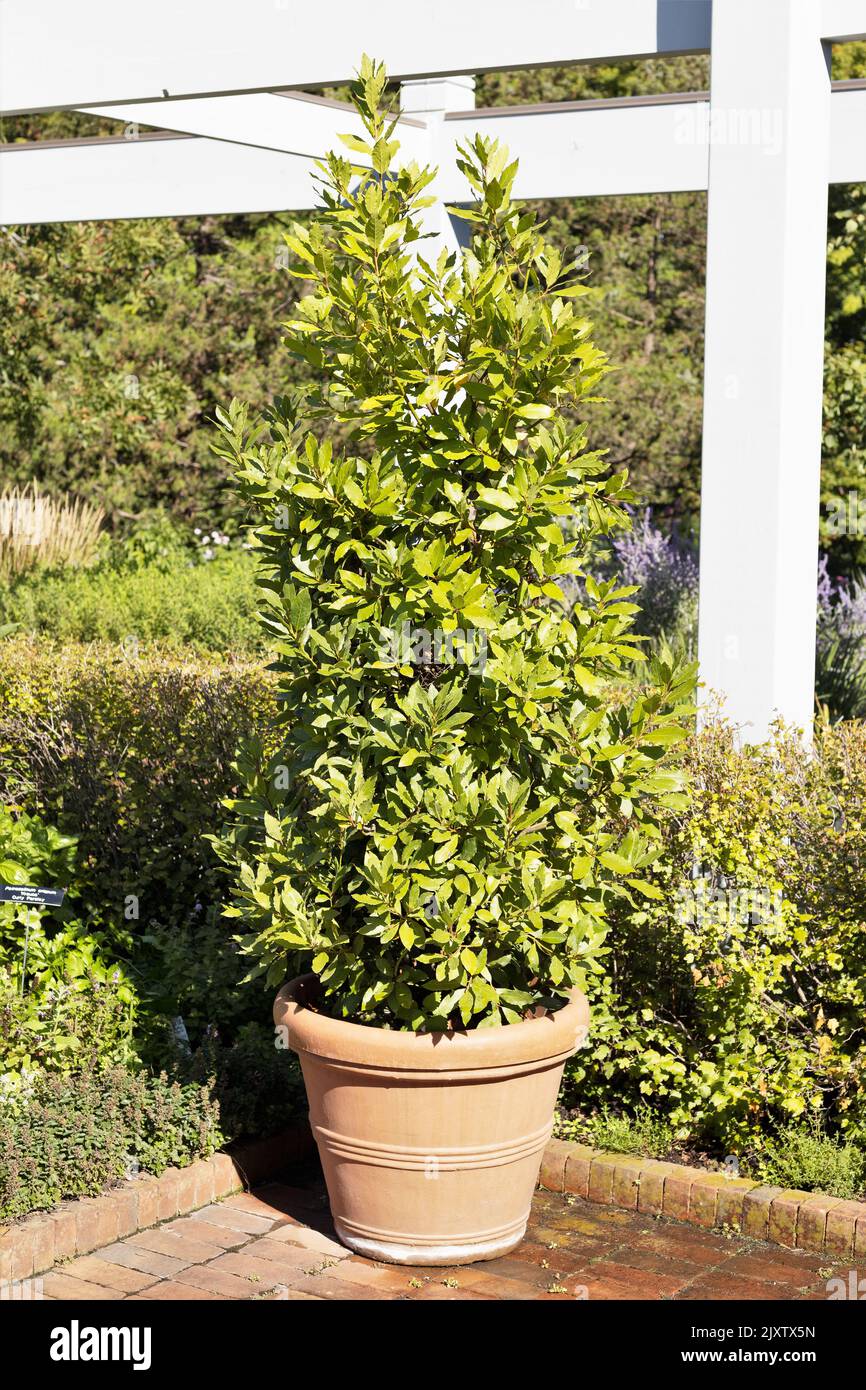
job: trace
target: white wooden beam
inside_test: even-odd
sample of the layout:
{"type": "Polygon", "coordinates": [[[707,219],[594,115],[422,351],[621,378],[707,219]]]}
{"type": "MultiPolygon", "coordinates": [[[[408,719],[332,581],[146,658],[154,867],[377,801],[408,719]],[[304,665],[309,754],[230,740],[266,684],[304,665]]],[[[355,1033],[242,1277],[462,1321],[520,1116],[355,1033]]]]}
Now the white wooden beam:
{"type": "MultiPolygon", "coordinates": [[[[444,248],[449,254],[467,245],[470,239],[469,224],[450,213],[446,204],[457,200],[448,191],[448,176],[453,166],[454,150],[445,137],[445,122],[447,113],[475,107],[475,78],[466,75],[444,79],[427,79],[402,83],[400,90],[400,109],[408,115],[419,117],[425,121],[432,158],[428,161],[437,168],[437,174],[427,193],[438,201],[422,212],[422,222],[428,238],[417,249],[429,264],[435,264],[444,248]]],[[[463,180],[462,194],[471,196],[471,191],[463,180]]]]}
{"type": "MultiPolygon", "coordinates": [[[[252,109],[242,130],[256,147],[213,139],[185,140],[142,132],[139,139],[50,142],[0,147],[0,222],[9,223],[300,209],[314,206],[313,159],[258,147],[253,137],[284,139],[270,127],[254,127],[252,109]]],[[[611,102],[563,103],[555,110],[540,107],[448,112],[435,133],[402,123],[399,132],[406,152],[441,165],[441,197],[452,204],[468,200],[470,192],[454,165],[455,146],[479,131],[503,141],[521,161],[514,193],[521,198],[644,194],[707,189],[710,144],[709,113],[706,93],[686,98],[637,98],[611,102]],[[417,146],[431,140],[427,153],[417,146]]],[[[831,103],[830,183],[866,181],[866,83],[836,84],[831,103]]],[[[308,147],[319,157],[333,141],[326,137],[319,148],[303,129],[298,139],[286,138],[285,143],[308,147]]],[[[212,128],[229,129],[229,113],[217,115],[212,128]]],[[[254,100],[245,98],[220,98],[213,106],[254,100]]],[[[338,129],[347,125],[339,111],[333,113],[338,129]]],[[[469,87],[464,87],[461,106],[468,100],[469,87]]],[[[718,134],[729,134],[723,121],[718,134]]]]}
{"type": "Polygon", "coordinates": [[[466,196],[467,186],[455,163],[455,148],[478,133],[500,140],[520,162],[514,191],[517,198],[546,198],[655,193],[706,189],[708,176],[708,99],[693,94],[680,98],[636,98],[617,101],[592,101],[500,110],[494,108],[448,116],[443,125],[435,159],[442,165],[442,196],[455,202],[466,196]]]}
{"type": "MultiPolygon", "coordinates": [[[[132,126],[154,127],[319,159],[330,148],[348,153],[338,138],[340,134],[363,135],[363,126],[352,105],[304,93],[281,92],[113,106],[82,108],[85,114],[122,121],[132,126]]],[[[400,161],[426,163],[430,154],[430,143],[425,122],[400,120],[396,134],[401,142],[400,161]]],[[[361,157],[353,154],[352,158],[362,162],[361,157]]]]}
{"type": "Polygon", "coordinates": [[[148,0],[147,6],[121,5],[115,0],[2,0],[0,7],[0,114],[145,101],[273,90],[277,88],[321,86],[344,82],[353,75],[364,51],[383,61],[397,80],[706,49],[709,44],[711,0],[536,0],[528,10],[523,0],[375,0],[363,5],[354,0],[331,0],[321,6],[293,0],[197,0],[148,0]]]}
{"type": "Polygon", "coordinates": [[[835,83],[831,103],[831,135],[829,180],[831,184],[866,182],[866,82],[835,83]]]}
{"type": "Polygon", "coordinates": [[[855,40],[866,40],[866,0],[822,0],[821,11],[821,37],[826,41],[844,42],[855,40]]]}
{"type": "Polygon", "coordinates": [[[731,139],[712,144],[710,154],[705,385],[701,528],[699,660],[703,682],[726,697],[726,711],[749,743],[764,741],[776,714],[809,731],[813,714],[824,312],[831,93],[827,52],[821,42],[819,13],[810,0],[714,0],[711,118],[731,139]]]}
{"type": "Polygon", "coordinates": [[[0,154],[0,225],[278,211],[309,208],[313,202],[312,161],[302,157],[193,137],[144,135],[137,139],[102,139],[91,142],[59,142],[55,144],[6,146],[0,154]]]}

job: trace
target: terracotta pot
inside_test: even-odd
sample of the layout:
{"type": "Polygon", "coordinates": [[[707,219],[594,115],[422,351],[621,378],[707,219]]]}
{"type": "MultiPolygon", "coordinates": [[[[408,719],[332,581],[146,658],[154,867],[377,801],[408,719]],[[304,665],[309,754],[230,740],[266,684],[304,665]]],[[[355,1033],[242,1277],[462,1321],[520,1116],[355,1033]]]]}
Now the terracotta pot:
{"type": "Polygon", "coordinates": [[[515,1247],[524,1235],[542,1154],[551,1132],[554,1107],[565,1061],[585,1039],[590,1012],[584,995],[576,989],[561,1011],[508,1026],[450,1035],[392,1031],[335,1020],[314,1011],[319,982],[309,974],[284,985],[274,1004],[274,1021],[287,1029],[289,1044],[299,1055],[309,1100],[311,1125],[318,1145],[338,1236],[351,1249],[370,1258],[397,1263],[428,1265],[466,1263],[500,1256],[515,1247]]]}

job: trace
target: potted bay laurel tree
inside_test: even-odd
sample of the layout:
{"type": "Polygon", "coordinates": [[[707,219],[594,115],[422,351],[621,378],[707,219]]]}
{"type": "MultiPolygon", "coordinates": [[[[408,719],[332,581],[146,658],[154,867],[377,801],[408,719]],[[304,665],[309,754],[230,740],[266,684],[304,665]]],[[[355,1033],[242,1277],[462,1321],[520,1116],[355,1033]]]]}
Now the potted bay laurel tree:
{"type": "Polygon", "coordinates": [[[232,907],[252,971],[280,983],[275,1022],[300,1057],[338,1235],[352,1249],[387,1261],[435,1264],[493,1258],[521,1240],[565,1061],[586,1036],[585,972],[601,968],[606,915],[613,899],[658,895],[643,873],[657,852],[656,808],[677,804],[681,775],[669,766],[690,691],[691,673],[657,664],[638,682],[631,590],[593,581],[582,571],[589,542],[625,524],[626,480],[587,447],[574,410],[597,386],[607,366],[577,305],[588,291],[510,195],[516,169],[499,143],[478,137],[461,150],[459,163],[477,198],[468,211],[472,249],[426,259],[421,227],[432,171],[395,164],[394,121],[383,108],[385,70],[365,58],[352,95],[368,137],[346,139],[358,162],[332,154],[320,165],[322,209],[286,239],[310,288],[286,330],[309,383],[278,400],[260,423],[236,402],[220,416],[221,442],[243,498],[263,520],[256,530],[263,623],[275,653],[280,747],[272,758],[251,746],[239,764],[246,786],[216,844],[237,882],[232,907]]]}

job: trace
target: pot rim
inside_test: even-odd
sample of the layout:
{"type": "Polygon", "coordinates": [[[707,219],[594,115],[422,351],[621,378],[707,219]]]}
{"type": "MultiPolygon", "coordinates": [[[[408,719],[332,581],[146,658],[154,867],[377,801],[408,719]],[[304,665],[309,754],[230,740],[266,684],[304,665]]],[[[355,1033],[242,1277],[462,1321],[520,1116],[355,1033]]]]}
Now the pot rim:
{"type": "Polygon", "coordinates": [[[420,1071],[481,1070],[537,1061],[554,1062],[571,1056],[586,1040],[590,1015],[589,1005],[583,992],[576,987],[570,990],[568,1002],[556,1012],[504,1026],[451,1033],[418,1033],[388,1029],[331,1018],[307,1007],[316,997],[319,982],[315,974],[305,974],[285,983],[275,998],[273,1013],[275,1025],[286,1028],[291,1049],[340,1062],[363,1064],[372,1068],[420,1071]]]}

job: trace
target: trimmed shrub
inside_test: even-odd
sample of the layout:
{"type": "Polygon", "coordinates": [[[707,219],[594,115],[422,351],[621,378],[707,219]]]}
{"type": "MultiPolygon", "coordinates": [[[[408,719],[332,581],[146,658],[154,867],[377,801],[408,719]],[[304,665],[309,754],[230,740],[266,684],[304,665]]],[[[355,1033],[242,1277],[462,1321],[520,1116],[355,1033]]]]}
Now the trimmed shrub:
{"type": "Polygon", "coordinates": [[[61,642],[121,642],[130,658],[152,642],[174,652],[255,654],[264,646],[256,619],[255,565],[248,552],[238,550],[220,554],[208,562],[194,563],[180,551],[170,567],[160,562],[124,568],[103,565],[95,569],[30,577],[0,589],[0,622],[14,624],[25,633],[42,634],[61,642]]]}
{"type": "Polygon", "coordinates": [[[51,645],[13,638],[0,645],[0,798],[25,804],[78,838],[78,860],[70,901],[90,931],[101,929],[124,950],[151,920],[169,924],[197,920],[196,903],[203,908],[218,900],[218,864],[201,835],[221,821],[220,801],[238,785],[232,762],[238,741],[256,734],[270,740],[273,683],[259,667],[238,662],[215,666],[201,659],[185,662],[151,651],[135,661],[114,648],[51,645]]]}

